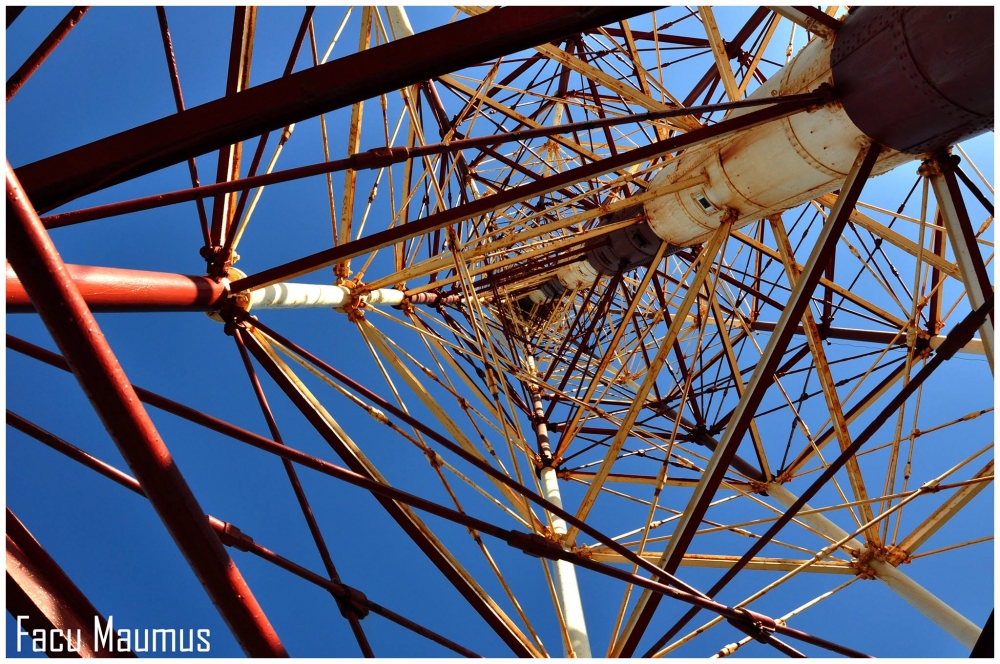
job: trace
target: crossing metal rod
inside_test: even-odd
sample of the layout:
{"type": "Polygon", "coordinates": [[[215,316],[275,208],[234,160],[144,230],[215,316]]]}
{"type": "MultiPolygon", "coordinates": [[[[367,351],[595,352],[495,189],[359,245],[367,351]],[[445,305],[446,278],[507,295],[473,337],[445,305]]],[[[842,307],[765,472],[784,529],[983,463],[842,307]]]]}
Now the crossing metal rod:
{"type": "MultiPolygon", "coordinates": [[[[293,464],[289,460],[282,458],[282,464],[327,572],[330,581],[341,583],[340,577],[312,509],[293,464]]],[[[263,415],[274,440],[280,444],[284,442],[244,343],[239,335],[234,335],[238,349],[263,415]]],[[[348,621],[362,654],[367,658],[371,658],[375,655],[360,623],[358,615],[344,604],[338,601],[341,612],[348,621]]]]}
{"type": "MultiPolygon", "coordinates": [[[[213,426],[202,419],[191,419],[233,436],[245,443],[394,501],[403,503],[497,538],[530,555],[571,562],[575,565],[713,611],[738,622],[749,621],[769,625],[774,622],[765,616],[722,605],[659,570],[661,576],[680,590],[574,553],[538,535],[505,529],[316,458],[252,433],[231,427],[221,428],[218,420],[213,426]]],[[[73,455],[63,450],[69,445],[53,437],[49,440],[38,437],[41,441],[138,493],[142,491],[135,480],[78,450],[73,455]]],[[[851,657],[865,657],[862,653],[780,624],[775,624],[774,631],[851,657]]],[[[19,347],[31,356],[61,368],[54,354],[8,338],[11,348],[19,347]]],[[[185,417],[184,407],[140,389],[144,399],[168,402],[158,406],[185,417]]],[[[631,563],[645,562],[612,540],[599,535],[598,540],[620,553],[631,563]]],[[[561,514],[568,521],[574,517],[550,503],[545,503],[554,514],[561,514]]],[[[773,641],[773,635],[765,630],[760,636],[780,649],[782,645],[773,641]]],[[[27,435],[37,436],[19,426],[27,435]]],[[[538,502],[545,501],[536,496],[538,502]]]]}
{"type": "Polygon", "coordinates": [[[35,72],[82,18],[90,7],[84,6],[79,6],[72,9],[53,30],[6,83],[6,102],[10,100],[35,72]]]}
{"type": "Polygon", "coordinates": [[[272,657],[287,656],[284,647],[236,566],[204,518],[204,512],[180,472],[133,389],[8,162],[6,169],[7,215],[7,246],[8,258],[42,319],[115,443],[149,498],[154,508],[243,649],[250,656],[272,657]]]}
{"type": "MultiPolygon", "coordinates": [[[[314,400],[308,390],[292,375],[288,375],[273,355],[274,351],[266,347],[254,334],[241,327],[236,327],[234,333],[239,334],[247,349],[289,399],[350,469],[350,475],[362,480],[366,488],[372,489],[376,499],[391,517],[503,641],[517,657],[535,657],[537,652],[503,612],[468,575],[455,559],[429,531],[426,525],[406,506],[394,498],[402,493],[385,484],[382,477],[314,400]]],[[[431,502],[407,498],[407,504],[440,515],[443,508],[431,502]]],[[[480,523],[471,523],[472,527],[483,531],[480,523]]]]}
{"type": "MultiPolygon", "coordinates": [[[[366,598],[363,593],[340,582],[325,578],[267,549],[254,541],[252,537],[232,525],[207,514],[208,521],[225,545],[251,553],[297,576],[326,589],[338,600],[362,607],[467,657],[477,657],[481,656],[422,626],[366,598]]],[[[7,423],[14,428],[144,498],[145,494],[137,481],[129,475],[63,440],[7,409],[7,423]]],[[[8,522],[8,538],[12,529],[8,522]]],[[[8,511],[8,519],[12,516],[8,511]]],[[[93,612],[97,616],[96,608],[93,612]]]]}
{"type": "MultiPolygon", "coordinates": [[[[976,330],[994,309],[994,297],[992,292],[985,303],[978,309],[969,313],[959,324],[954,327],[931,360],[897,393],[854,440],[813,482],[730,569],[722,577],[707,593],[711,597],[721,591],[763,548],[772,538],[794,518],[819,491],[883,426],[942,363],[948,360],[973,337],[976,330]]],[[[677,633],[699,612],[696,606],[690,610],[647,651],[646,656],[651,656],[677,633]]]]}
{"type": "Polygon", "coordinates": [[[647,7],[612,6],[600,7],[538,7],[504,7],[351,55],[271,81],[20,167],[18,174],[39,209],[48,210],[84,195],[256,136],[388,92],[589,29],[644,13],[647,7]]]}
{"type": "MultiPolygon", "coordinates": [[[[728,468],[768,389],[774,381],[774,373],[781,361],[788,344],[837,245],[837,241],[882,150],[882,146],[876,143],[860,151],[826,223],[821,230],[815,246],[780,317],[777,325],[748,384],[706,469],[688,504],[671,540],[659,562],[669,573],[677,569],[728,468]]],[[[659,596],[643,593],[613,651],[620,656],[632,656],[659,603],[659,596]]]]}

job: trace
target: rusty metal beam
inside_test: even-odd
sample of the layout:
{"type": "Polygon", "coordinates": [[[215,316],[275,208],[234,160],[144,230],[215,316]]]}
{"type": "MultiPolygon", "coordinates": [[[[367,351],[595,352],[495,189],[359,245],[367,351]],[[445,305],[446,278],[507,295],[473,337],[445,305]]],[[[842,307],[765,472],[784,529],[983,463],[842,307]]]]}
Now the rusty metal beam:
{"type": "Polygon", "coordinates": [[[7,245],[8,257],[36,308],[118,448],[132,469],[160,517],[245,652],[252,656],[288,656],[284,648],[239,571],[204,518],[204,513],[180,472],[129,382],[9,164],[6,173],[7,207],[7,245]]]}
{"type": "MultiPolygon", "coordinates": [[[[537,652],[503,612],[468,575],[409,507],[386,496],[375,494],[376,499],[428,558],[445,576],[513,652],[522,657],[538,656],[537,652]]],[[[253,332],[238,327],[235,333],[240,334],[246,347],[301,413],[353,472],[375,482],[386,484],[384,479],[315,400],[304,385],[285,372],[273,350],[264,345],[253,332]]]]}
{"type": "MultiPolygon", "coordinates": [[[[225,287],[208,277],[103,267],[76,265],[66,265],[66,270],[91,312],[184,311],[210,311],[218,309],[225,297],[225,287]]],[[[34,312],[35,308],[17,275],[8,262],[6,269],[6,313],[23,313],[34,312]]]]}
{"type": "MultiPolygon", "coordinates": [[[[833,460],[799,497],[716,583],[709,591],[709,596],[713,597],[719,592],[794,518],[831,478],[844,467],[849,459],[856,456],[860,450],[885,424],[941,364],[951,359],[972,337],[976,330],[994,309],[994,297],[992,292],[986,302],[978,309],[971,312],[958,324],[951,331],[937,353],[921,369],[875,416],[869,424],[837,458],[833,460]]],[[[693,608],[662,636],[645,655],[650,656],[683,628],[697,613],[699,609],[693,608]]]]}
{"type": "Polygon", "coordinates": [[[332,265],[346,258],[360,255],[502,208],[522,200],[529,200],[564,187],[682,149],[793,114],[816,104],[815,98],[801,98],[793,101],[780,102],[771,107],[753,112],[675,137],[559,173],[479,199],[398,227],[389,229],[304,257],[233,282],[233,292],[250,290],[281,281],[332,265]]]}
{"type": "MultiPolygon", "coordinates": [[[[79,6],[72,9],[43,41],[6,83],[6,101],[8,102],[43,63],[82,18],[89,8],[85,6],[79,6]]],[[[14,20],[9,18],[8,26],[14,20]]]]}
{"type": "MultiPolygon", "coordinates": [[[[973,309],[980,307],[993,290],[985,264],[976,241],[976,237],[955,174],[957,157],[943,155],[925,165],[938,202],[940,214],[946,228],[966,290],[969,303],[973,309]]],[[[994,319],[992,312],[979,331],[991,371],[993,371],[993,353],[994,319]]]]}
{"type": "MultiPolygon", "coordinates": [[[[256,6],[235,6],[225,97],[229,98],[248,88],[256,23],[256,6]]],[[[211,239],[213,246],[220,246],[226,241],[228,228],[231,224],[235,201],[235,193],[216,195],[213,206],[211,228],[211,239]]],[[[218,183],[239,179],[242,151],[242,141],[231,144],[221,146],[218,151],[216,181],[218,183]]]]}
{"type": "MultiPolygon", "coordinates": [[[[882,149],[878,143],[861,150],[850,172],[836,204],[820,233],[807,263],[798,279],[773,333],[738,405],[690,501],[660,562],[661,566],[671,574],[676,570],[712,500],[768,388],[774,382],[774,373],[781,361],[788,343],[805,310],[843,230],[882,149]]],[[[659,603],[659,596],[644,591],[614,651],[618,656],[632,656],[659,603]]]]}
{"type": "Polygon", "coordinates": [[[649,11],[650,7],[505,7],[398,40],[272,81],[24,166],[16,171],[37,210],[48,210],[90,192],[99,190],[287,125],[494,58],[649,11]]]}
{"type": "Polygon", "coordinates": [[[107,630],[107,623],[101,614],[32,535],[8,506],[6,512],[6,608],[17,623],[17,646],[15,651],[8,651],[9,656],[20,651],[20,632],[23,628],[28,633],[41,628],[47,632],[45,653],[50,657],[135,657],[130,651],[115,651],[116,639],[110,639],[104,650],[100,649],[95,632],[95,623],[103,630],[107,630]],[[75,631],[79,639],[72,638],[75,631]]]}

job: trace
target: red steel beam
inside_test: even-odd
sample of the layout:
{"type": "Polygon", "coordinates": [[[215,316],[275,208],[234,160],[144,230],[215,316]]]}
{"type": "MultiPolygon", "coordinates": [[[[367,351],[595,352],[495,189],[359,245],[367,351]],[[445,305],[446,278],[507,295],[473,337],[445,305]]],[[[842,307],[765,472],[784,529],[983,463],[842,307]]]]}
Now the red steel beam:
{"type": "MultiPolygon", "coordinates": [[[[467,657],[480,657],[479,655],[367,599],[362,593],[343,584],[338,580],[326,579],[257,544],[251,536],[229,523],[220,520],[211,515],[207,515],[208,522],[225,545],[249,552],[304,579],[329,590],[338,602],[343,600],[353,605],[359,603],[373,612],[467,657]]],[[[145,498],[145,494],[137,481],[129,475],[74,446],[7,409],[7,421],[9,425],[71,459],[145,498]]],[[[8,549],[11,528],[8,524],[8,549]]],[[[8,607],[11,595],[8,589],[8,607]]]]}
{"type": "Polygon", "coordinates": [[[609,6],[605,7],[522,6],[500,8],[361,52],[272,81],[18,168],[17,174],[37,210],[49,210],[84,194],[113,185],[294,123],[473,65],[650,11],[650,7],[609,6]]]}
{"type": "MultiPolygon", "coordinates": [[[[51,657],[135,657],[130,651],[115,651],[115,638],[102,651],[96,643],[95,622],[104,631],[108,625],[100,613],[8,507],[6,511],[6,608],[17,623],[17,632],[44,629],[47,634],[45,653],[51,657]],[[67,643],[66,634],[74,643],[67,643]],[[74,632],[79,636],[78,640],[73,637],[74,632]]],[[[21,637],[17,636],[16,650],[8,655],[20,652],[21,637]]],[[[25,647],[34,649],[29,636],[25,647]]]]}
{"type": "Polygon", "coordinates": [[[8,102],[41,65],[82,18],[90,7],[74,7],[53,30],[6,83],[6,101],[8,102]]]}
{"type": "MultiPolygon", "coordinates": [[[[220,307],[225,297],[225,286],[207,277],[115,268],[75,265],[66,265],[67,272],[79,291],[91,312],[188,311],[213,311],[220,307]]],[[[34,312],[35,308],[17,275],[8,262],[6,269],[6,301],[7,313],[23,313],[34,312]]]]}
{"type": "Polygon", "coordinates": [[[285,649],[241,575],[206,520],[205,515],[139,400],[10,166],[7,164],[6,178],[7,200],[7,245],[8,257],[45,324],[115,443],[180,549],[243,649],[250,656],[287,656],[285,649]]]}
{"type": "Polygon", "coordinates": [[[537,179],[541,176],[498,153],[489,150],[489,146],[621,124],[646,122],[668,117],[773,104],[787,101],[812,99],[819,103],[824,96],[820,93],[805,93],[774,98],[741,100],[691,108],[681,108],[549,126],[506,132],[502,134],[480,137],[454,139],[447,142],[413,147],[397,146],[390,148],[376,148],[341,159],[322,162],[260,175],[250,175],[238,180],[202,186],[196,183],[191,188],[50,215],[41,218],[46,228],[50,229],[192,201],[199,201],[218,194],[238,191],[244,194],[251,189],[344,170],[379,169],[411,159],[425,156],[456,153],[463,150],[477,148],[537,179]]]}
{"type": "Polygon", "coordinates": [[[791,115],[817,104],[816,97],[811,96],[780,102],[772,106],[642,147],[505,190],[397,227],[385,230],[275,267],[233,282],[232,292],[251,290],[292,278],[429,232],[500,209],[519,201],[532,199],[573,184],[664,155],[671,152],[791,115]]]}

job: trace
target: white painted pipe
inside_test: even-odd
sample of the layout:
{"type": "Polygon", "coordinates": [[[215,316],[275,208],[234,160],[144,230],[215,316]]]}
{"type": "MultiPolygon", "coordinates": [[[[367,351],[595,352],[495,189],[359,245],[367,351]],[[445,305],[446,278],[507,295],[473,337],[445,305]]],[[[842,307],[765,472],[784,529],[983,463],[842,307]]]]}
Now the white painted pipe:
{"type": "Polygon", "coordinates": [[[401,6],[386,6],[385,9],[394,39],[402,39],[406,37],[413,36],[414,32],[404,8],[401,6]]]}
{"type": "MultiPolygon", "coordinates": [[[[981,629],[895,567],[884,561],[872,558],[868,563],[879,579],[904,600],[942,628],[955,639],[971,650],[975,645],[981,633],[981,629]]],[[[821,513],[816,513],[795,517],[833,541],[839,541],[848,536],[846,532],[821,513]]],[[[767,493],[785,507],[790,507],[798,498],[782,485],[772,482],[767,485],[767,493]]],[[[867,546],[852,537],[844,546],[862,555],[868,552],[867,546]]],[[[807,510],[813,509],[807,504],[802,509],[807,510]]]]}
{"type": "MultiPolygon", "coordinates": [[[[292,283],[279,283],[251,292],[250,308],[265,309],[324,308],[329,307],[337,309],[342,308],[352,301],[351,289],[342,286],[292,283]]],[[[395,305],[401,303],[404,297],[403,291],[392,289],[377,289],[362,296],[363,300],[370,304],[395,305]]]]}
{"type": "MultiPolygon", "coordinates": [[[[559,560],[554,563],[556,592],[566,625],[574,655],[578,658],[588,658],[592,657],[584,614],[574,565],[567,561],[559,560]]],[[[545,498],[557,506],[562,507],[561,498],[556,470],[551,467],[543,467],[540,476],[545,498]]],[[[560,518],[552,516],[553,531],[558,535],[564,535],[567,531],[566,523],[560,518]]]]}
{"type": "Polygon", "coordinates": [[[912,606],[936,623],[971,651],[974,647],[981,633],[981,629],[895,567],[882,560],[872,559],[869,564],[881,581],[912,606]]]}

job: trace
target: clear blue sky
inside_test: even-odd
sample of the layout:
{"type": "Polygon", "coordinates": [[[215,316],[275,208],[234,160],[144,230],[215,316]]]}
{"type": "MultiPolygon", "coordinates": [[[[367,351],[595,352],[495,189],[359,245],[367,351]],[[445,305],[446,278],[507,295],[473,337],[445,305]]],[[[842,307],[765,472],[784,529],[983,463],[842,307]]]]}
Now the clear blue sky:
{"type": "MultiPolygon", "coordinates": [[[[213,656],[241,656],[241,651],[147,502],[8,427],[6,450],[7,504],[115,627],[210,628],[213,656]]],[[[7,159],[15,167],[173,113],[174,108],[154,7],[99,7],[92,10],[7,107],[7,159]]],[[[510,652],[367,493],[304,470],[299,472],[342,578],[380,603],[484,655],[503,657],[510,652]]],[[[267,435],[233,340],[203,314],[98,315],[99,324],[133,383],[267,435]]],[[[278,459],[155,410],[148,410],[205,511],[249,532],[260,543],[317,572],[323,569],[278,459]]],[[[198,274],[204,271],[196,208],[190,203],[59,230],[51,234],[66,262],[198,274]]],[[[844,631],[860,637],[853,646],[874,655],[945,657],[968,653],[877,582],[861,582],[793,624],[802,629],[834,640],[844,631]]],[[[292,656],[359,656],[346,622],[326,592],[249,555],[230,552],[292,656]]],[[[121,469],[126,466],[72,376],[7,352],[7,407],[121,469]]],[[[240,268],[250,273],[331,245],[325,179],[313,178],[266,191],[241,249],[240,268]]],[[[191,107],[220,97],[225,87],[232,8],[167,8],[186,105],[191,107]]],[[[447,504],[447,498],[419,452],[312,378],[304,378],[391,482],[447,504]]],[[[261,319],[386,396],[391,396],[352,324],[340,313],[322,310],[273,312],[261,319]]],[[[982,625],[993,606],[993,544],[986,543],[944,555],[937,564],[948,566],[947,585],[937,583],[934,565],[911,565],[906,571],[982,625]]],[[[539,563],[496,541],[486,541],[551,653],[561,653],[559,634],[539,563]]],[[[992,385],[979,360],[958,359],[942,369],[933,405],[928,420],[992,405],[992,385]]],[[[279,77],[301,17],[302,8],[260,7],[251,84],[279,77]]],[[[581,571],[581,585],[595,653],[603,652],[623,590],[620,583],[581,571]]],[[[8,77],[66,12],[66,8],[32,7],[6,32],[8,77]]],[[[189,187],[187,167],[179,165],[73,201],[67,210],[189,187]]],[[[437,657],[451,653],[374,615],[362,623],[377,655],[437,657]]],[[[261,377],[285,439],[296,448],[336,462],[335,456],[268,379],[261,377]]],[[[428,516],[426,520],[496,598],[503,594],[464,529],[428,516]]],[[[816,574],[798,579],[793,591],[775,593],[756,610],[777,615],[847,579],[816,574]]],[[[278,168],[321,162],[318,119],[299,123],[278,168]]],[[[916,176],[906,165],[866,192],[865,201],[894,208],[916,176]]],[[[54,350],[54,343],[36,316],[7,316],[7,332],[54,350]]],[[[345,13],[342,7],[319,7],[314,17],[321,54],[345,13]]],[[[459,488],[461,499],[478,516],[510,528],[515,524],[466,487],[459,488]]],[[[333,157],[345,154],[349,108],[328,115],[333,157]]],[[[450,20],[453,9],[425,7],[408,12],[417,32],[450,20]]],[[[992,133],[970,142],[967,148],[992,182],[992,133]]],[[[359,18],[355,10],[331,58],[356,50],[359,18]]],[[[377,319],[376,324],[419,357],[427,358],[418,339],[377,319]]],[[[383,145],[379,117],[371,111],[365,118],[363,148],[383,145]]],[[[751,9],[718,11],[723,34],[731,36],[751,9]]],[[[718,577],[717,570],[687,569],[682,578],[704,590],[718,577]]],[[[992,524],[992,486],[975,499],[976,517],[992,524]]],[[[992,417],[961,428],[961,435],[989,441],[992,417]]],[[[735,582],[722,600],[733,602],[765,584],[759,576],[745,586],[735,582]]],[[[948,533],[947,543],[972,538],[990,530],[970,525],[948,533]]],[[[215,178],[215,154],[197,159],[203,184],[215,178]]],[[[372,212],[371,229],[384,229],[387,205],[379,203],[372,212]]],[[[594,517],[612,522],[620,504],[604,502],[594,517]]],[[[734,628],[717,627],[718,647],[740,638],[734,628]]],[[[664,604],[656,621],[663,628],[682,608],[664,604]]],[[[771,656],[771,649],[751,643],[739,655],[771,656]]],[[[7,616],[7,654],[16,655],[12,619],[7,616]]],[[[709,62],[704,56],[684,71],[699,76],[709,62]]],[[[785,32],[768,56],[784,60],[785,32]]],[[[571,484],[564,499],[574,506],[583,493],[571,484]]],[[[370,174],[363,174],[358,188],[360,201],[371,186],[370,174]]],[[[702,646],[677,653],[697,658],[711,654],[702,646]]],[[[832,354],[857,351],[836,343],[832,354]]],[[[305,48],[296,69],[310,62],[305,48]]],[[[309,279],[330,280],[325,270],[309,279]]],[[[343,178],[334,177],[338,198],[343,178]]],[[[948,446],[947,436],[932,444],[948,446]]]]}

